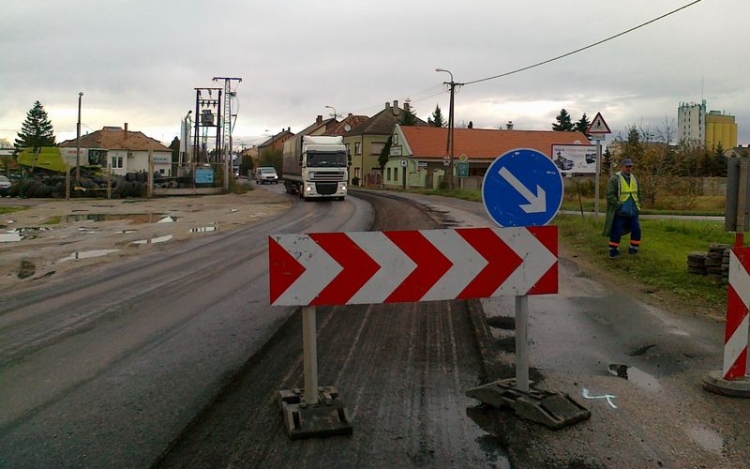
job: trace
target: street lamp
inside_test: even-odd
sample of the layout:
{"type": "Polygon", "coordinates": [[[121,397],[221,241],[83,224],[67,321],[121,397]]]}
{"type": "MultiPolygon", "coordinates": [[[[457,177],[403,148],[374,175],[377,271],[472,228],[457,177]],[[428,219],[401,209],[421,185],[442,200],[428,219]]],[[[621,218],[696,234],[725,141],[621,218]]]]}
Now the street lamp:
{"type": "Polygon", "coordinates": [[[453,74],[448,70],[436,67],[435,72],[447,72],[450,76],[450,82],[446,82],[450,87],[450,94],[449,115],[448,130],[447,147],[446,152],[449,153],[449,163],[448,167],[449,179],[449,189],[453,189],[454,186],[453,181],[454,137],[454,95],[456,85],[462,85],[454,81],[453,74]]]}
{"type": "Polygon", "coordinates": [[[333,110],[333,116],[336,121],[338,116],[338,115],[335,108],[331,106],[327,105],[326,104],[325,108],[329,108],[333,110]]]}
{"type": "Polygon", "coordinates": [[[180,171],[183,163],[187,162],[189,154],[188,147],[188,141],[190,133],[191,124],[189,124],[190,120],[190,115],[192,114],[192,110],[189,110],[185,116],[183,124],[183,148],[184,148],[182,157],[184,158],[179,162],[180,169],[179,167],[178,171],[180,171]]]}
{"type": "Polygon", "coordinates": [[[76,144],[76,185],[80,187],[80,145],[81,123],[81,104],[82,100],[83,92],[79,92],[78,105],[77,135],[76,144]]]}

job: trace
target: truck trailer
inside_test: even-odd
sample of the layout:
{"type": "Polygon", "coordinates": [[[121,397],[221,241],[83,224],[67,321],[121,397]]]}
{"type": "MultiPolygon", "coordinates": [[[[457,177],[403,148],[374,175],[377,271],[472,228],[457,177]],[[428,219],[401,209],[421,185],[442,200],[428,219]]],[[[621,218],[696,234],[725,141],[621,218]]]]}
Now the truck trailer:
{"type": "Polygon", "coordinates": [[[283,161],[282,166],[284,183],[287,194],[298,194],[300,198],[305,199],[326,198],[330,199],[343,200],[347,193],[349,157],[341,136],[320,136],[298,135],[284,142],[283,161]]]}

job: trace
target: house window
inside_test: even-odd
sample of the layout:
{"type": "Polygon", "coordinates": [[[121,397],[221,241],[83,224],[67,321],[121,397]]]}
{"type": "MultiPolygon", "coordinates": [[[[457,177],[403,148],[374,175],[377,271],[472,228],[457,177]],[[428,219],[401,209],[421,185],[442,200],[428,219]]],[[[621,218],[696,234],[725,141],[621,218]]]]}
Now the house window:
{"type": "Polygon", "coordinates": [[[391,179],[391,169],[389,166],[387,169],[386,176],[386,180],[390,181],[391,179]]]}
{"type": "Polygon", "coordinates": [[[123,164],[123,157],[119,156],[114,156],[112,157],[111,158],[111,167],[114,169],[121,169],[124,167],[123,164]]]}
{"type": "Polygon", "coordinates": [[[361,153],[361,146],[360,142],[355,142],[355,155],[360,155],[361,153]]]}
{"type": "Polygon", "coordinates": [[[399,179],[398,174],[399,172],[397,167],[392,169],[394,170],[394,181],[396,181],[396,183],[399,179]]]}
{"type": "Polygon", "coordinates": [[[397,146],[399,145],[398,140],[399,142],[398,134],[394,134],[392,137],[392,145],[397,146]]]}

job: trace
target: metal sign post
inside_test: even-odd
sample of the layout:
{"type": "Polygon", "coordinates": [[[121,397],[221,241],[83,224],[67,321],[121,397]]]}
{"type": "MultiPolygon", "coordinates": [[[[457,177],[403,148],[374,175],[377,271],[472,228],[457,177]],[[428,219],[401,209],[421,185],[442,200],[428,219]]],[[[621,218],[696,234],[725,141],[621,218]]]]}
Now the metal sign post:
{"type": "Polygon", "coordinates": [[[608,126],[599,112],[598,112],[585,133],[598,142],[597,157],[596,167],[595,190],[594,213],[598,216],[599,210],[599,180],[601,168],[601,159],[602,155],[601,146],[601,141],[605,139],[606,134],[610,134],[611,132],[608,126]]]}

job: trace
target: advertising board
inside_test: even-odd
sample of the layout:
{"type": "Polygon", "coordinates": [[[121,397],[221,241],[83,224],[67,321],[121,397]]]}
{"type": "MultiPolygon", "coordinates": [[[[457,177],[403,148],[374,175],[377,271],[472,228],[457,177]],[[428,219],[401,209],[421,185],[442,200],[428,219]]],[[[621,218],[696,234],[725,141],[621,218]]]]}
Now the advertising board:
{"type": "Polygon", "coordinates": [[[555,164],[562,173],[577,174],[596,174],[596,161],[598,153],[597,145],[580,145],[554,144],[552,147],[552,159],[555,164]]]}

